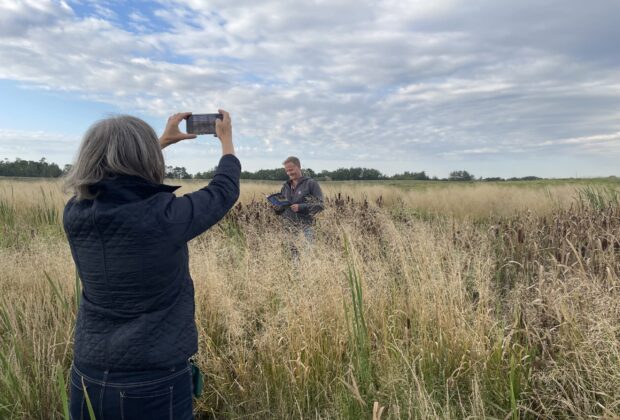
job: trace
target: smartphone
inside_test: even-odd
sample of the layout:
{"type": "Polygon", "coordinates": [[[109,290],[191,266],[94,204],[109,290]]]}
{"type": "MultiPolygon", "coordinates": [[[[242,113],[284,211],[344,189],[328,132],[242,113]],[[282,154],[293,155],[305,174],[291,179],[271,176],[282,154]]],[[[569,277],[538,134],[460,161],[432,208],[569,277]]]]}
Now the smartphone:
{"type": "Polygon", "coordinates": [[[189,134],[212,134],[216,137],[215,123],[216,119],[223,120],[223,115],[218,113],[219,114],[193,114],[188,117],[186,121],[186,132],[189,134]]]}

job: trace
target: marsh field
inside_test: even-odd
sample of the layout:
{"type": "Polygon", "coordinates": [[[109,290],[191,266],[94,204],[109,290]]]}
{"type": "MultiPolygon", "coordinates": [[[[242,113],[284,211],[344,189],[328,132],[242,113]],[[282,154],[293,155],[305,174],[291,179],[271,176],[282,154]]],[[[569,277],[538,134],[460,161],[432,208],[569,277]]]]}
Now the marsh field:
{"type": "MultiPolygon", "coordinates": [[[[290,239],[262,196],[279,189],[279,183],[242,182],[239,204],[216,226],[190,243],[191,270],[196,290],[196,313],[200,351],[196,358],[206,375],[204,393],[195,405],[198,418],[320,418],[324,419],[477,418],[620,418],[620,183],[599,181],[523,183],[458,183],[426,182],[377,183],[323,182],[327,208],[318,219],[314,245],[291,259],[290,239]]],[[[62,209],[67,198],[60,190],[60,181],[0,179],[0,418],[33,419],[64,418],[65,387],[72,357],[72,338],[80,290],[71,254],[62,229],[62,209]]],[[[182,182],[181,194],[201,188],[203,182],[182,182]]]]}

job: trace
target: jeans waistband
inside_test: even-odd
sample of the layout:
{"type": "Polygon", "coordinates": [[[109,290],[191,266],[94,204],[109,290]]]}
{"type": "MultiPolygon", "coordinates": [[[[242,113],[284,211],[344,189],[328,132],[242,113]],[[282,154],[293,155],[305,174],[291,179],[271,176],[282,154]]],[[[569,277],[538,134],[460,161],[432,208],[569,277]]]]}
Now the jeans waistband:
{"type": "Polygon", "coordinates": [[[190,370],[189,360],[181,363],[173,365],[168,368],[156,368],[151,370],[135,371],[120,371],[111,369],[103,370],[96,368],[84,366],[78,366],[73,364],[72,369],[79,375],[91,382],[101,384],[105,383],[110,386],[129,386],[153,384],[173,378],[190,370]]]}

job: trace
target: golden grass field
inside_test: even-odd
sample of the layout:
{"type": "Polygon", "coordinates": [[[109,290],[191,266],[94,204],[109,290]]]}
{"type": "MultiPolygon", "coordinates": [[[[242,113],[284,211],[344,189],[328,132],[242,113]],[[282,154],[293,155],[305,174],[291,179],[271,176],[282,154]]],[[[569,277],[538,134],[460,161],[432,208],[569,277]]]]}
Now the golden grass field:
{"type": "MultiPolygon", "coordinates": [[[[240,203],[216,226],[190,243],[190,263],[196,290],[196,319],[200,336],[198,361],[206,375],[205,392],[196,404],[197,418],[377,418],[612,418],[620,416],[620,204],[616,186],[560,183],[534,187],[493,184],[433,184],[323,183],[328,206],[318,219],[315,243],[309,250],[299,241],[300,256],[294,262],[290,254],[290,239],[262,198],[280,188],[277,183],[242,182],[240,203]]],[[[77,307],[75,269],[61,225],[62,208],[68,197],[61,192],[60,181],[0,179],[0,418],[35,419],[63,418],[66,381],[71,361],[73,326],[77,307]]],[[[202,182],[183,182],[182,194],[202,187],[202,182]]]]}

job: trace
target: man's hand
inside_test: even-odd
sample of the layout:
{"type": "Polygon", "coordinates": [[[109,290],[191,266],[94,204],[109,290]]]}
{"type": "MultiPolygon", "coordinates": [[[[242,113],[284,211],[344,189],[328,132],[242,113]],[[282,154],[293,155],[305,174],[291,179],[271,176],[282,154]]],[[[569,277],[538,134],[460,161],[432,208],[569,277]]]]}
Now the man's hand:
{"type": "Polygon", "coordinates": [[[292,204],[291,207],[290,207],[292,211],[296,213],[299,212],[299,204],[292,204]]]}
{"type": "Polygon", "coordinates": [[[192,113],[190,112],[184,112],[171,115],[168,119],[166,127],[162,135],[159,140],[160,142],[160,146],[162,149],[169,145],[176,143],[182,140],[197,138],[197,134],[188,134],[183,132],[179,129],[179,125],[181,121],[188,118],[192,113]]]}

